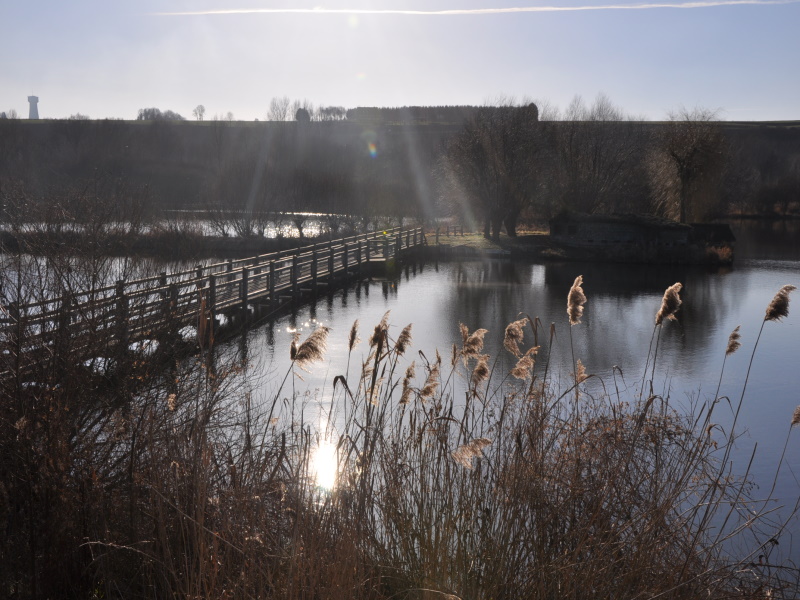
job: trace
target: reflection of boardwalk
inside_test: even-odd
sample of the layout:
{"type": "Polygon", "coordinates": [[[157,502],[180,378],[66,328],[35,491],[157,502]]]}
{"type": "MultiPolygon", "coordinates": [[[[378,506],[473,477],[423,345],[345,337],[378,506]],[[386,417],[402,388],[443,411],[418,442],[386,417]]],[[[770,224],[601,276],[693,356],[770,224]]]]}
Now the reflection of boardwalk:
{"type": "Polygon", "coordinates": [[[297,302],[304,293],[315,293],[321,288],[369,264],[388,260],[424,242],[423,230],[395,228],[370,234],[334,240],[327,243],[237,260],[231,260],[190,270],[132,281],[120,281],[115,285],[30,304],[8,306],[0,315],[0,346],[3,362],[0,372],[25,372],[32,365],[55,352],[57,346],[77,353],[76,359],[89,357],[110,346],[128,348],[144,340],[159,339],[187,327],[194,328],[192,334],[202,338],[213,324],[217,314],[232,317],[247,315],[254,306],[263,305],[275,309],[288,302],[297,302]]]}

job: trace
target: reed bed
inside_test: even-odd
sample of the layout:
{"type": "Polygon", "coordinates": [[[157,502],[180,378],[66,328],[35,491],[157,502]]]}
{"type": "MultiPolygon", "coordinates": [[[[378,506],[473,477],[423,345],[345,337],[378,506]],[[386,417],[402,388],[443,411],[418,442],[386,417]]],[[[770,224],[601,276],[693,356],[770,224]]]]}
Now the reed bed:
{"type": "MultiPolygon", "coordinates": [[[[554,380],[548,357],[556,336],[536,319],[524,316],[508,325],[503,342],[515,365],[506,373],[483,349],[487,331],[460,325],[461,343],[430,357],[413,350],[413,326],[392,337],[388,314],[364,337],[355,323],[347,339],[352,360],[325,393],[323,417],[309,424],[297,377],[324,361],[329,330],[320,328],[287,349],[293,364],[267,397],[256,394],[245,363],[223,360],[207,347],[196,359],[176,361],[162,354],[166,369],[133,358],[109,380],[63,366],[63,356],[43,365],[35,387],[18,380],[2,382],[0,477],[0,595],[15,598],[321,598],[489,600],[528,598],[788,598],[798,595],[798,572],[792,565],[771,563],[771,550],[782,534],[763,498],[753,498],[747,465],[729,466],[737,424],[726,431],[715,425],[716,396],[687,409],[652,391],[660,341],[680,307],[680,284],[674,284],[654,312],[653,342],[642,379],[628,384],[617,371],[602,377],[587,373],[574,346],[572,377],[554,380]]],[[[567,295],[566,327],[579,327],[587,297],[579,277],[567,295]]],[[[786,315],[792,286],[785,286],[768,307],[761,327],[786,315]]],[[[734,353],[740,345],[738,327],[721,354],[734,353]]],[[[787,414],[787,432],[800,419],[787,414]]]]}

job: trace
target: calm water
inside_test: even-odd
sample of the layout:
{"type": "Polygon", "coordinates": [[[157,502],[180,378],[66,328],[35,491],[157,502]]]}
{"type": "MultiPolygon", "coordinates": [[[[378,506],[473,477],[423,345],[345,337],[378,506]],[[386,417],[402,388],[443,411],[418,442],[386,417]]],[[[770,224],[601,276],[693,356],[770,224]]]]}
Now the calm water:
{"type": "MultiPolygon", "coordinates": [[[[419,349],[430,357],[436,348],[446,357],[453,343],[460,343],[459,321],[471,329],[487,328],[486,347],[490,354],[501,357],[500,368],[510,368],[514,363],[502,347],[504,327],[524,313],[556,325],[557,335],[551,363],[562,376],[572,372],[566,306],[567,293],[576,275],[583,275],[587,302],[582,324],[572,328],[575,353],[588,370],[611,384],[611,368],[618,365],[633,396],[642,377],[654,323],[665,288],[678,281],[684,284],[678,322],[667,322],[662,333],[655,379],[657,392],[669,388],[673,401],[680,407],[715,396],[728,336],[735,326],[741,325],[742,348],[728,359],[720,392],[736,403],[741,394],[748,363],[766,308],[776,291],[786,284],[800,285],[800,230],[797,223],[743,223],[734,227],[739,241],[735,267],[719,269],[578,263],[512,263],[498,260],[423,264],[405,268],[395,279],[357,284],[339,291],[253,332],[229,348],[247,353],[252,365],[247,376],[259,381],[262,395],[274,394],[289,365],[289,348],[295,328],[305,337],[318,322],[331,327],[327,359],[294,383],[296,389],[309,392],[311,413],[329,404],[334,376],[345,373],[350,325],[358,318],[364,340],[387,310],[393,338],[410,322],[414,341],[409,362],[419,349]]],[[[766,324],[755,357],[737,430],[742,432],[735,458],[743,471],[750,453],[757,444],[754,471],[757,497],[768,493],[789,429],[791,414],[800,401],[800,292],[795,292],[790,305],[790,316],[782,322],[766,324]]],[[[800,430],[792,433],[774,494],[784,505],[793,506],[800,496],[800,430]]],[[[781,538],[781,552],[800,558],[800,540],[792,544],[790,533],[781,538]]],[[[715,419],[728,429],[732,412],[727,406],[715,413],[715,419]]],[[[366,356],[366,341],[357,347],[352,364],[366,356]]],[[[789,530],[800,533],[800,525],[794,520],[789,530]]]]}

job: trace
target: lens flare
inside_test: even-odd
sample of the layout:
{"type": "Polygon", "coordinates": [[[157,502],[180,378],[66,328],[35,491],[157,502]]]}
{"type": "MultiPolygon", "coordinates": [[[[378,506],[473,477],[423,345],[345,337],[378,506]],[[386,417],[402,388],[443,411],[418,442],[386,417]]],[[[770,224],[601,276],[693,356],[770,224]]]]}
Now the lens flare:
{"type": "Polygon", "coordinates": [[[377,154],[377,147],[375,143],[371,142],[369,143],[368,144],[368,149],[369,153],[372,158],[376,158],[377,154]]]}

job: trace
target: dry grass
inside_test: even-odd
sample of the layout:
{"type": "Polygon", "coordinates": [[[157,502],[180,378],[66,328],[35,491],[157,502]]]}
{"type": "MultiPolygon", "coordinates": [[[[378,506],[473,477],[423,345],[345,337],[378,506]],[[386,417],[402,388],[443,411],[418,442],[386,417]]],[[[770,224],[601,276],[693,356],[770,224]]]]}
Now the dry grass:
{"type": "MultiPolygon", "coordinates": [[[[0,595],[17,598],[323,598],[330,599],[673,598],[789,598],[798,592],[796,572],[780,566],[758,567],[756,558],[780,530],[769,529],[767,503],[750,504],[748,478],[736,478],[726,469],[734,435],[711,425],[716,398],[689,414],[672,405],[669,397],[625,395],[639,385],[605,387],[597,376],[587,376],[579,358],[569,381],[552,380],[537,365],[536,325],[528,318],[510,324],[505,333],[506,350],[516,358],[511,373],[491,369],[496,359],[482,352],[486,330],[461,327],[462,345],[454,347],[451,361],[420,356],[412,363],[410,326],[393,339],[386,315],[371,333],[367,358],[355,372],[337,376],[329,396],[328,426],[312,427],[305,422],[301,393],[283,396],[283,384],[268,398],[254,396],[246,362],[226,362],[210,354],[157,369],[130,362],[109,381],[65,366],[66,353],[42,365],[35,388],[19,380],[3,380],[0,420],[0,517],[6,526],[0,541],[0,595]],[[320,449],[330,449],[337,480],[334,489],[322,489],[312,477],[320,449]],[[745,547],[738,557],[728,555],[731,539],[745,547]],[[534,344],[525,344],[525,324],[534,329],[534,344]]],[[[309,368],[324,356],[328,333],[321,328],[291,350],[295,366],[309,368]]],[[[665,295],[658,335],[677,308],[674,285],[665,295]]],[[[353,351],[359,337],[355,326],[344,343],[353,351]]],[[[785,301],[766,314],[785,315],[789,290],[785,301]]]]}

